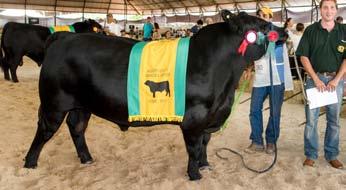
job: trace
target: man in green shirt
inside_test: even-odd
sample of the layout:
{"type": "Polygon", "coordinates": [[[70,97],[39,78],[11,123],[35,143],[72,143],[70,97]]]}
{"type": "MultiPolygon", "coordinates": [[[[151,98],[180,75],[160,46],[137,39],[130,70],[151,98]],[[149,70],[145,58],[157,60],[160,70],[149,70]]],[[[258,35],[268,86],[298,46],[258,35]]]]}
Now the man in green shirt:
{"type": "MultiPolygon", "coordinates": [[[[345,26],[335,22],[335,17],[337,13],[337,5],[336,0],[321,0],[320,4],[321,20],[309,26],[305,31],[297,49],[296,55],[301,57],[301,61],[305,69],[309,76],[306,82],[306,89],[312,88],[316,87],[320,92],[327,91],[336,91],[338,99],[338,103],[326,106],[327,124],[324,145],[324,153],[325,159],[329,162],[332,167],[340,169],[343,168],[343,164],[337,159],[339,152],[339,119],[341,107],[343,91],[343,82],[342,78],[346,70],[346,28],[345,26]]],[[[314,166],[315,161],[318,157],[318,141],[319,141],[317,125],[320,108],[310,109],[308,104],[305,109],[306,113],[306,124],[304,134],[304,147],[306,159],[303,164],[305,166],[314,166]]]]}

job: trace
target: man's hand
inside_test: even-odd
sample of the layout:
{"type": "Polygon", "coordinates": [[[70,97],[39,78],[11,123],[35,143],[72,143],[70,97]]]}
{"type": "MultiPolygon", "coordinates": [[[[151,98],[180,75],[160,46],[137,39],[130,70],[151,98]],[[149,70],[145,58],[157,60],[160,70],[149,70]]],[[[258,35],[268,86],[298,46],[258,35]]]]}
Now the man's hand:
{"type": "Polygon", "coordinates": [[[327,84],[327,89],[330,93],[331,92],[335,91],[337,86],[338,86],[339,80],[338,80],[334,78],[333,80],[329,81],[328,86],[327,84]]]}
{"type": "Polygon", "coordinates": [[[319,92],[323,92],[327,90],[327,88],[325,84],[322,82],[324,81],[322,81],[318,78],[314,80],[315,85],[319,92]]]}

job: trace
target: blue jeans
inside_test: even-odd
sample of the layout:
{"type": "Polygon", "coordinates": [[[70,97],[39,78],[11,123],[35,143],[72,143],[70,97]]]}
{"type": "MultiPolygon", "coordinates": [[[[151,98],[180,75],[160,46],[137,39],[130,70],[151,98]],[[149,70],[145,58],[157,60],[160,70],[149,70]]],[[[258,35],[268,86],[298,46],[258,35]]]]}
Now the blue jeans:
{"type": "MultiPolygon", "coordinates": [[[[326,160],[328,161],[336,159],[339,153],[339,128],[340,130],[339,121],[340,113],[342,101],[343,91],[343,80],[341,80],[336,88],[338,103],[329,105],[326,106],[326,114],[327,124],[324,142],[324,155],[326,160]]],[[[311,109],[310,110],[308,104],[305,108],[306,118],[306,124],[304,134],[304,146],[305,156],[310,159],[314,160],[318,158],[319,141],[318,130],[318,121],[320,110],[320,108],[311,109]]],[[[307,89],[315,87],[314,81],[309,77],[306,82],[305,89],[307,89]]],[[[334,78],[318,74],[319,78],[327,85],[328,82],[334,78]]]]}
{"type": "Polygon", "coordinates": [[[262,111],[263,107],[263,103],[269,94],[270,109],[271,109],[269,118],[266,130],[266,140],[267,144],[270,143],[275,144],[279,136],[280,130],[280,125],[281,107],[282,107],[285,88],[283,82],[281,85],[277,85],[273,86],[273,98],[271,92],[271,86],[261,87],[253,87],[251,99],[250,113],[249,118],[250,116],[251,131],[250,138],[252,141],[252,143],[263,145],[263,139],[262,135],[263,131],[263,116],[262,111]]]}

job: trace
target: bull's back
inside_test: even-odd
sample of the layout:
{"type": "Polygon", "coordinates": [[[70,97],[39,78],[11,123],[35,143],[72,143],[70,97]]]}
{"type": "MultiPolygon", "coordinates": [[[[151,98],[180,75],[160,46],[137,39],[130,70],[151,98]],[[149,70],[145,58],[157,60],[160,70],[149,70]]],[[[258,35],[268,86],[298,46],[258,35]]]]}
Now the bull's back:
{"type": "Polygon", "coordinates": [[[63,111],[80,107],[86,108],[96,114],[112,121],[127,120],[127,95],[126,97],[127,74],[130,51],[136,41],[101,36],[96,34],[74,34],[55,42],[48,48],[44,63],[41,71],[40,80],[40,91],[41,103],[47,107],[53,107],[63,111]],[[58,105],[51,105],[53,101],[61,103],[58,105]]]}
{"type": "Polygon", "coordinates": [[[15,51],[23,52],[25,54],[28,52],[32,51],[43,50],[45,40],[46,40],[49,35],[49,30],[45,27],[26,24],[12,22],[8,22],[4,27],[4,31],[6,32],[3,33],[4,37],[3,39],[4,47],[11,48],[15,51]]]}

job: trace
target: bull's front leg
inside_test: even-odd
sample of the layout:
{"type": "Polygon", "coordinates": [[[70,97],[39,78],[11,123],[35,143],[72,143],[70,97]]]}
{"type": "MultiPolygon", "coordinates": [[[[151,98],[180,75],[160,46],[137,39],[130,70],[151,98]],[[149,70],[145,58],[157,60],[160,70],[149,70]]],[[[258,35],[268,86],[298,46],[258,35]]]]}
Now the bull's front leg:
{"type": "Polygon", "coordinates": [[[190,178],[190,180],[197,180],[202,178],[202,176],[199,171],[200,166],[199,165],[201,157],[203,150],[202,152],[203,147],[202,146],[203,136],[202,132],[197,134],[193,132],[185,130],[182,130],[189,159],[188,160],[188,165],[187,172],[190,178]]]}

